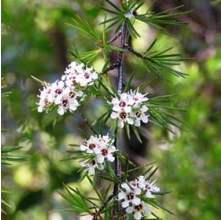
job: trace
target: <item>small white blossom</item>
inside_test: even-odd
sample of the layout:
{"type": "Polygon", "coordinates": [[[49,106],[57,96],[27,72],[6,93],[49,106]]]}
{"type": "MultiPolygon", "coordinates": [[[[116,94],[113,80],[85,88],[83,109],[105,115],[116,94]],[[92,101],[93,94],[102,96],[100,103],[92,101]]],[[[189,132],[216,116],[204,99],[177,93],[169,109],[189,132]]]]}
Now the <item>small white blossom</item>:
{"type": "Polygon", "coordinates": [[[89,68],[87,67],[84,72],[84,73],[78,76],[80,77],[75,80],[80,84],[80,86],[84,87],[90,85],[92,85],[97,78],[98,78],[98,74],[95,72],[94,72],[92,68],[89,68]]]}
{"type": "Polygon", "coordinates": [[[144,105],[140,108],[139,108],[132,113],[132,117],[135,118],[135,123],[134,121],[135,126],[139,127],[140,125],[141,127],[141,122],[146,123],[148,123],[148,117],[147,113],[148,107],[144,105]]]}
{"type": "Polygon", "coordinates": [[[60,81],[58,80],[51,84],[45,82],[45,86],[41,91],[40,89],[39,101],[37,104],[38,106],[37,111],[41,112],[50,110],[49,106],[57,108],[57,113],[62,116],[66,111],[72,112],[76,110],[79,105],[79,98],[83,96],[83,92],[81,89],[84,87],[93,85],[95,80],[98,78],[98,74],[90,67],[86,67],[83,63],[79,64],[77,62],[73,62],[66,68],[64,76],[63,74],[60,81]]]}
{"type": "Polygon", "coordinates": [[[139,188],[144,191],[147,198],[151,198],[153,197],[152,193],[157,192],[161,191],[160,190],[160,188],[155,185],[156,180],[152,182],[149,182],[147,179],[146,181],[144,176],[139,176],[139,177],[131,182],[131,186],[134,188],[139,188]]]}
{"type": "Polygon", "coordinates": [[[106,159],[111,162],[113,162],[115,159],[113,155],[113,154],[116,150],[116,149],[113,145],[111,146],[104,146],[97,150],[96,149],[97,158],[97,162],[103,164],[105,159],[106,159]]]}
{"type": "Polygon", "coordinates": [[[139,176],[139,177],[131,182],[131,186],[134,188],[137,188],[144,189],[146,185],[146,181],[144,176],[139,176]]]}
{"type": "Polygon", "coordinates": [[[158,192],[161,190],[155,185],[155,181],[151,182],[147,181],[144,176],[139,176],[134,180],[128,183],[122,183],[121,186],[120,190],[118,194],[118,200],[122,200],[121,205],[125,209],[126,213],[133,214],[135,219],[140,219],[146,214],[150,214],[151,212],[151,207],[146,205],[144,201],[144,197],[149,198],[153,198],[153,194],[154,192],[158,192]]]}
{"type": "Polygon", "coordinates": [[[99,146],[101,147],[109,145],[109,146],[113,144],[113,140],[108,136],[110,135],[102,135],[104,136],[99,135],[98,142],[99,142],[99,146]]]}
{"type": "Polygon", "coordinates": [[[99,140],[96,136],[92,136],[86,141],[84,141],[86,142],[82,145],[80,147],[82,151],[86,151],[86,153],[93,154],[91,153],[95,153],[95,149],[98,148],[99,148],[99,140]]]}
{"type": "Polygon", "coordinates": [[[133,99],[136,106],[140,106],[140,104],[142,104],[144,102],[148,101],[148,97],[147,99],[146,94],[139,93],[136,89],[135,91],[130,90],[130,94],[132,98],[133,99]]]}
{"type": "Polygon", "coordinates": [[[73,62],[69,64],[64,73],[68,75],[70,75],[74,73],[79,74],[83,73],[84,72],[83,69],[85,65],[82,63],[80,63],[80,64],[74,61],[73,62]]]}
{"type": "Polygon", "coordinates": [[[94,81],[98,78],[98,74],[90,67],[86,67],[83,63],[79,64],[75,62],[72,62],[68,67],[65,71],[65,75],[62,76],[62,80],[64,80],[65,81],[67,86],[73,86],[80,85],[81,87],[85,87],[91,85],[93,85],[94,81]]]}
{"type": "Polygon", "coordinates": [[[60,97],[59,101],[55,104],[58,104],[58,108],[57,111],[59,115],[63,115],[68,109],[71,112],[75,111],[77,108],[79,103],[78,103],[77,99],[73,95],[70,89],[69,88],[65,88],[65,89],[60,97]]]}
{"type": "Polygon", "coordinates": [[[146,123],[148,122],[148,114],[147,112],[148,108],[145,104],[145,102],[149,100],[146,96],[146,94],[142,94],[137,91],[138,90],[132,91],[132,90],[127,93],[124,93],[120,94],[120,97],[115,97],[108,103],[112,105],[112,109],[111,118],[119,120],[118,121],[118,125],[121,129],[122,128],[124,127],[125,123],[132,125],[134,125],[138,127],[141,126],[141,122],[146,123]]]}
{"type": "Polygon", "coordinates": [[[118,119],[118,125],[121,129],[122,128],[124,127],[124,123],[129,123],[127,124],[133,125],[134,123],[133,119],[131,118],[130,113],[128,113],[123,109],[122,109],[118,112],[112,112],[111,114],[111,118],[116,119],[118,119]]]}
{"type": "Polygon", "coordinates": [[[53,103],[54,99],[52,98],[54,97],[53,94],[53,90],[51,84],[46,83],[46,86],[42,88],[44,89],[42,90],[40,90],[40,95],[38,95],[39,99],[39,102],[37,103],[38,107],[38,112],[43,112],[49,104],[53,103]]]}
{"type": "Polygon", "coordinates": [[[60,96],[61,96],[65,88],[64,86],[65,86],[64,82],[62,81],[57,81],[52,84],[51,85],[51,91],[52,89],[51,95],[53,95],[53,99],[55,99],[60,96]]]}
{"type": "Polygon", "coordinates": [[[156,181],[151,182],[153,183],[146,181],[145,185],[146,195],[147,198],[152,198],[153,196],[153,194],[151,193],[157,192],[161,191],[159,190],[161,189],[154,184],[156,181]]]}
{"type": "Polygon", "coordinates": [[[105,167],[101,164],[99,164],[95,161],[97,160],[92,159],[94,160],[90,160],[92,161],[85,163],[87,162],[81,162],[81,166],[86,168],[86,171],[88,171],[89,175],[95,175],[95,171],[96,169],[103,170],[104,168],[105,167]]]}
{"type": "Polygon", "coordinates": [[[139,220],[146,214],[151,214],[151,207],[146,205],[143,201],[142,202],[136,205],[134,203],[133,205],[126,208],[126,213],[132,214],[133,212],[134,216],[134,219],[139,220]]]}
{"type": "Polygon", "coordinates": [[[96,168],[97,168],[101,170],[104,168],[104,161],[106,160],[110,162],[112,162],[116,159],[115,158],[113,154],[117,151],[115,146],[113,144],[113,140],[108,136],[110,135],[106,135],[100,136],[102,135],[96,136],[91,135],[89,139],[84,141],[84,144],[80,145],[80,148],[86,155],[89,154],[94,156],[93,163],[87,164],[87,162],[84,162],[83,165],[85,168],[86,166],[91,175],[93,175],[92,172],[93,174],[96,168]]]}
{"type": "Polygon", "coordinates": [[[123,208],[125,208],[132,204],[137,205],[141,202],[140,198],[137,197],[137,195],[140,195],[141,191],[141,189],[137,188],[132,188],[129,184],[125,183],[124,183],[122,184],[121,185],[121,189],[118,195],[118,200],[123,200],[122,204],[121,202],[123,208]]]}
{"type": "Polygon", "coordinates": [[[133,97],[126,93],[122,93],[120,96],[120,100],[118,97],[113,98],[111,102],[113,105],[113,111],[119,111],[123,109],[125,112],[130,113],[132,109],[132,107],[134,103],[133,97]]]}

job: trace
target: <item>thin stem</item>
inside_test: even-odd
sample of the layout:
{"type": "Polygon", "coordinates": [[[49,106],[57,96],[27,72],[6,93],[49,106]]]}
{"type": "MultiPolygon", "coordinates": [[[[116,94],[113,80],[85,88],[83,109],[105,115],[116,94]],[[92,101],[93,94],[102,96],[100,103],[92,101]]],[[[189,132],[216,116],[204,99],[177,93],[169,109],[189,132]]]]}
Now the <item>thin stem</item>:
{"type": "Polygon", "coordinates": [[[105,74],[111,70],[112,70],[118,67],[119,65],[119,63],[117,62],[115,63],[114,63],[108,67],[102,72],[101,71],[101,75],[105,74]]]}
{"type": "Polygon", "coordinates": [[[120,31],[114,35],[107,43],[109,44],[115,41],[115,40],[119,38],[122,32],[120,31]]]}
{"type": "MultiPolygon", "coordinates": [[[[120,179],[121,178],[120,171],[121,173],[120,167],[121,169],[120,165],[120,162],[118,158],[117,157],[116,155],[115,157],[115,171],[116,177],[120,179]]],[[[117,219],[118,214],[119,210],[119,205],[117,200],[116,199],[114,203],[113,218],[114,220],[117,219]]],[[[114,185],[114,189],[113,194],[116,198],[117,195],[119,190],[118,187],[118,183],[115,183],[114,185]]],[[[118,129],[116,129],[115,134],[114,147],[115,145],[117,149],[117,133],[118,129]]]]}
{"type": "Polygon", "coordinates": [[[133,50],[132,46],[131,48],[126,42],[124,45],[124,46],[127,50],[135,55],[140,58],[144,59],[147,57],[145,57],[140,53],[136,52],[138,51],[133,50]]]}
{"type": "Polygon", "coordinates": [[[124,44],[124,48],[125,48],[130,52],[139,58],[150,61],[150,62],[155,63],[157,63],[152,59],[147,57],[136,51],[126,43],[124,44]]]}
{"type": "MultiPolygon", "coordinates": [[[[120,51],[118,54],[117,63],[119,63],[118,70],[118,94],[121,94],[122,93],[123,81],[123,51],[120,51]]],[[[124,46],[126,43],[127,32],[126,25],[126,20],[123,24],[122,29],[121,41],[120,48],[124,48],[124,46]]]]}
{"type": "Polygon", "coordinates": [[[97,220],[98,218],[99,216],[100,218],[100,214],[107,205],[109,201],[113,198],[114,195],[112,193],[104,202],[102,206],[100,207],[99,211],[94,213],[93,218],[92,220],[97,220]]]}
{"type": "MultiPolygon", "coordinates": [[[[119,51],[118,53],[117,62],[119,66],[118,67],[118,84],[117,91],[118,89],[118,94],[121,94],[123,89],[123,51],[119,51]]],[[[126,44],[127,37],[126,20],[123,24],[121,32],[121,39],[120,48],[124,48],[125,43],[126,44]]],[[[120,181],[121,177],[121,164],[116,155],[115,158],[115,172],[116,176],[120,181]]],[[[119,204],[117,200],[115,200],[113,214],[113,219],[116,220],[118,216],[119,210],[119,204]]],[[[119,185],[120,184],[116,183],[114,185],[114,193],[113,191],[114,197],[118,197],[117,196],[119,189],[119,185]]],[[[118,147],[118,141],[117,137],[118,133],[118,128],[116,128],[115,133],[115,139],[114,143],[117,149],[118,147]]]]}
{"type": "Polygon", "coordinates": [[[103,205],[100,207],[99,212],[103,211],[103,210],[106,206],[108,202],[112,199],[114,195],[112,194],[105,200],[107,201],[104,201],[103,205]]]}

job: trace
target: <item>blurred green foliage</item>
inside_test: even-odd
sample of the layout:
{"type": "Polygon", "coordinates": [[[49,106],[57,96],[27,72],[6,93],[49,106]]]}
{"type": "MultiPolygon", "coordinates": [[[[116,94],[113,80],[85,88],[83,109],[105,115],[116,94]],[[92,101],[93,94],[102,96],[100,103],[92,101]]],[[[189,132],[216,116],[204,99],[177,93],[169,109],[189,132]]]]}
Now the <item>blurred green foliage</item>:
{"type": "MultiPolygon", "coordinates": [[[[27,160],[20,163],[12,163],[10,167],[2,166],[2,184],[10,188],[10,193],[1,195],[12,207],[2,207],[7,211],[7,215],[2,214],[2,219],[20,220],[24,219],[42,220],[46,219],[55,220],[76,218],[73,213],[52,211],[66,206],[58,193],[58,189],[63,189],[63,184],[69,183],[73,186],[77,185],[80,178],[78,171],[79,166],[75,161],[61,162],[67,155],[66,151],[71,148],[69,144],[81,143],[82,137],[77,127],[88,131],[79,112],[59,117],[53,124],[55,115],[44,115],[37,113],[36,106],[38,90],[41,86],[32,79],[31,75],[46,81],[52,81],[60,77],[65,67],[73,58],[69,52],[73,47],[73,42],[83,52],[96,49],[90,41],[81,37],[69,24],[76,12],[87,17],[92,23],[97,24],[102,21],[104,14],[99,6],[103,1],[92,1],[22,0],[2,0],[2,71],[3,83],[6,87],[3,92],[10,91],[9,97],[2,99],[2,128],[6,130],[2,135],[2,144],[9,146],[15,145],[22,147],[21,154],[29,156],[27,160]]],[[[139,82],[143,80],[152,81],[149,90],[158,95],[176,94],[177,105],[187,111],[179,116],[182,120],[185,131],[174,128],[174,135],[158,127],[151,126],[149,131],[151,146],[147,161],[156,161],[159,166],[158,177],[158,185],[163,189],[173,191],[170,195],[164,196],[163,205],[174,212],[175,216],[168,216],[164,213],[159,214],[165,219],[196,220],[218,220],[221,215],[220,203],[221,187],[221,141],[220,137],[221,129],[221,45],[221,32],[215,32],[215,46],[211,48],[203,39],[196,41],[196,34],[187,27],[176,28],[176,39],[173,34],[165,35],[137,21],[136,29],[143,39],[132,39],[132,47],[142,52],[157,38],[156,51],[166,47],[173,47],[173,51],[192,57],[194,53],[204,54],[203,49],[210,48],[210,53],[201,60],[196,58],[182,64],[178,69],[188,74],[186,78],[176,78],[172,76],[168,76],[172,83],[156,80],[146,74],[145,67],[139,59],[130,55],[127,56],[125,70],[133,70],[139,82]]],[[[102,112],[102,106],[99,100],[89,100],[88,106],[83,105],[80,111],[94,118],[102,112]]],[[[85,193],[89,192],[89,183],[83,182],[81,186],[85,193]]],[[[95,69],[99,69],[99,59],[95,59],[94,63],[95,69]]],[[[145,3],[144,7],[148,8],[148,3],[145,3]]],[[[101,28],[95,26],[97,32],[101,28]]]]}

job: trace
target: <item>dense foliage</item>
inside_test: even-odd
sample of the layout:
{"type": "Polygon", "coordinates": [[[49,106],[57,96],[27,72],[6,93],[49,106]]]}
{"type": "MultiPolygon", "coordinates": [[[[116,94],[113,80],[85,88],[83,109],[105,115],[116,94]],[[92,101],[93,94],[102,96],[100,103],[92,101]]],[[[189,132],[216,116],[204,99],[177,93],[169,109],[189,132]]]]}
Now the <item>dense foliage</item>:
{"type": "MultiPolygon", "coordinates": [[[[81,53],[94,50],[94,45],[92,41],[83,39],[72,26],[72,20],[77,12],[97,24],[101,22],[104,13],[99,6],[104,1],[38,1],[24,0],[15,2],[11,0],[2,2],[2,71],[3,83],[6,87],[2,89],[11,93],[2,99],[2,141],[3,146],[18,146],[13,154],[27,155],[26,161],[13,163],[9,166],[2,166],[2,184],[7,186],[11,190],[6,194],[2,192],[2,197],[11,207],[4,207],[8,214],[1,216],[6,219],[73,219],[73,213],[51,211],[62,208],[66,205],[58,193],[68,182],[73,187],[77,186],[80,178],[78,171],[80,166],[73,161],[60,162],[67,156],[66,149],[72,149],[69,143],[82,143],[82,136],[77,127],[87,131],[87,125],[79,113],[72,114],[65,114],[62,118],[57,116],[56,112],[46,116],[38,114],[36,105],[39,86],[31,77],[32,76],[52,82],[61,77],[63,71],[72,60],[76,45],[81,53]]],[[[147,75],[145,66],[140,59],[129,54],[126,59],[128,69],[136,69],[137,84],[141,83],[144,76],[150,83],[149,92],[159,95],[173,94],[178,106],[187,110],[180,117],[183,122],[182,129],[173,127],[174,134],[151,124],[147,146],[148,150],[147,161],[152,163],[153,157],[160,168],[158,172],[158,184],[173,192],[164,197],[162,203],[174,212],[175,216],[159,213],[165,219],[219,219],[220,214],[219,203],[219,197],[221,190],[220,178],[221,154],[220,148],[221,144],[220,135],[221,128],[220,115],[220,73],[221,68],[219,60],[221,59],[220,48],[221,37],[217,27],[214,22],[214,38],[212,42],[199,37],[196,32],[192,32],[191,25],[197,25],[199,32],[206,33],[203,22],[199,24],[189,15],[184,15],[184,20],[190,23],[188,27],[176,27],[176,34],[160,21],[158,30],[145,26],[141,23],[137,22],[136,31],[146,40],[133,39],[131,43],[140,53],[146,50],[156,36],[158,41],[154,44],[156,52],[173,46],[172,52],[186,55],[196,59],[186,61],[178,70],[188,74],[185,79],[168,75],[166,83],[155,79],[154,75],[147,75]],[[162,26],[173,35],[163,35],[159,30],[162,26]]],[[[82,110],[85,115],[95,118],[103,112],[102,103],[89,99],[89,105],[82,105],[82,110]]],[[[79,187],[85,194],[90,193],[91,189],[86,179],[79,187]]],[[[101,72],[100,60],[95,56],[91,62],[97,71],[101,72]]],[[[216,6],[219,10],[219,5],[208,5],[210,11],[216,6]]],[[[159,3],[152,10],[162,10],[159,3]]],[[[145,1],[146,9],[150,7],[149,3],[145,1]]],[[[132,29],[131,35],[138,35],[132,29]]],[[[146,16],[140,16],[141,21],[146,16]]],[[[99,27],[96,31],[102,33],[99,27]]],[[[194,3],[196,8],[201,6],[194,3]]],[[[85,59],[91,59],[88,55],[85,59]]],[[[94,56],[95,52],[90,53],[94,56]]]]}

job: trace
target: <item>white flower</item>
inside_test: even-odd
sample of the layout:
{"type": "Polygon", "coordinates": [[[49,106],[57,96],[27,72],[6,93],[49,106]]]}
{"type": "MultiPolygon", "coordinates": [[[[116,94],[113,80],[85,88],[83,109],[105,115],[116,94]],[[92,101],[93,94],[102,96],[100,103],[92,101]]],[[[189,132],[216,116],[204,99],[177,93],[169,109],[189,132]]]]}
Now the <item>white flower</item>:
{"type": "Polygon", "coordinates": [[[132,115],[132,117],[136,118],[135,119],[135,123],[134,123],[137,127],[141,126],[141,122],[146,123],[148,122],[148,118],[147,111],[148,110],[147,106],[143,105],[140,109],[135,110],[132,115]]]}
{"type": "Polygon", "coordinates": [[[99,148],[99,140],[96,136],[92,136],[86,141],[84,141],[86,142],[82,145],[80,147],[82,151],[86,151],[86,153],[93,154],[91,153],[95,153],[95,149],[98,148],[99,148]]]}
{"type": "Polygon", "coordinates": [[[146,205],[143,201],[142,202],[136,205],[134,204],[131,206],[127,207],[126,212],[130,214],[132,213],[134,214],[134,218],[137,220],[141,219],[145,214],[151,214],[151,207],[146,205]]]}
{"type": "Polygon", "coordinates": [[[112,105],[112,109],[111,118],[119,120],[118,121],[118,127],[123,128],[125,123],[127,123],[131,125],[140,126],[141,126],[141,122],[146,123],[148,122],[148,116],[147,111],[148,109],[145,103],[148,99],[146,96],[146,94],[142,94],[138,92],[138,90],[133,91],[131,90],[127,93],[123,93],[118,96],[120,97],[115,97],[109,102],[108,103],[112,105]]]}
{"type": "Polygon", "coordinates": [[[38,111],[39,112],[43,112],[44,111],[46,106],[50,104],[50,103],[47,98],[47,96],[42,93],[42,95],[40,95],[40,99],[38,103],[37,102],[38,108],[37,107],[38,111]]]}
{"type": "Polygon", "coordinates": [[[62,115],[68,111],[72,112],[76,110],[79,105],[79,97],[83,97],[83,91],[81,91],[82,87],[93,85],[94,81],[98,78],[98,74],[90,67],[86,67],[83,63],[79,64],[77,62],[73,62],[69,64],[65,71],[65,74],[62,76],[60,81],[58,80],[51,84],[45,82],[45,87],[40,91],[38,106],[38,112],[49,111],[49,106],[53,107],[57,107],[57,114],[62,115]]]}
{"type": "Polygon", "coordinates": [[[80,84],[80,86],[84,87],[90,85],[92,85],[94,83],[94,79],[95,81],[98,77],[98,74],[91,69],[93,68],[86,68],[84,72],[81,75],[80,73],[76,79],[76,82],[80,84]]]}
{"type": "Polygon", "coordinates": [[[87,163],[85,162],[81,162],[81,166],[84,167],[86,167],[86,169],[90,175],[95,175],[95,171],[96,169],[103,170],[104,168],[105,167],[101,164],[99,164],[95,161],[97,160],[92,159],[94,160],[91,160],[91,161],[87,163]]]}
{"type": "Polygon", "coordinates": [[[159,192],[160,190],[160,188],[155,185],[156,180],[152,182],[147,181],[144,176],[139,176],[139,177],[131,182],[131,186],[134,188],[139,188],[144,191],[147,198],[153,198],[153,197],[152,193],[155,192],[159,192]]]}
{"type": "Polygon", "coordinates": [[[46,87],[44,87],[40,94],[40,96],[38,96],[40,99],[38,103],[38,112],[42,112],[47,109],[47,105],[51,104],[58,107],[57,111],[59,115],[63,115],[66,111],[70,111],[71,112],[75,111],[79,104],[77,100],[77,97],[81,97],[84,93],[81,91],[75,90],[75,88],[73,87],[65,87],[65,83],[62,81],[57,81],[51,84],[46,84],[46,87]]]}
{"type": "Polygon", "coordinates": [[[122,128],[124,127],[124,123],[127,123],[131,125],[134,123],[133,119],[131,118],[129,113],[127,113],[123,108],[121,111],[117,112],[112,112],[111,114],[111,118],[116,119],[118,119],[118,125],[121,129],[122,128]]]}
{"type": "Polygon", "coordinates": [[[134,188],[137,188],[144,189],[146,185],[146,181],[144,176],[139,176],[139,177],[131,182],[131,186],[134,188]]]}
{"type": "Polygon", "coordinates": [[[81,152],[82,150],[86,156],[86,154],[90,154],[94,156],[93,163],[90,164],[90,167],[86,162],[84,166],[87,167],[89,173],[90,172],[91,174],[96,171],[95,170],[96,168],[102,170],[104,169],[104,161],[106,160],[112,162],[116,159],[115,158],[113,155],[113,153],[117,151],[114,145],[113,144],[113,140],[109,137],[108,133],[107,135],[92,136],[91,135],[89,139],[84,141],[84,144],[80,145],[81,152]]]}
{"type": "Polygon", "coordinates": [[[99,135],[98,142],[99,140],[99,146],[101,147],[109,145],[109,146],[113,144],[114,141],[110,138],[108,134],[106,135],[102,135],[104,136],[99,135]]]}
{"type": "Polygon", "coordinates": [[[131,96],[130,97],[127,93],[123,93],[120,95],[120,99],[118,99],[118,97],[113,98],[111,102],[113,105],[113,111],[118,111],[123,110],[128,113],[132,112],[131,111],[132,106],[134,103],[134,101],[131,96]]]}
{"type": "Polygon", "coordinates": [[[146,94],[139,93],[138,90],[133,91],[131,90],[130,89],[130,94],[135,103],[136,106],[140,106],[139,105],[144,103],[144,102],[148,101],[148,98],[144,96],[146,96],[146,94]]]}
{"type": "Polygon", "coordinates": [[[159,192],[160,190],[160,188],[155,185],[156,180],[151,183],[147,181],[146,181],[145,185],[146,195],[147,198],[153,198],[153,197],[152,193],[155,192],[159,192]]]}
{"type": "Polygon", "coordinates": [[[68,109],[71,112],[75,111],[77,108],[79,103],[78,102],[76,98],[74,97],[73,96],[72,92],[69,88],[65,88],[65,89],[62,94],[62,95],[59,100],[58,98],[56,105],[57,104],[58,104],[58,108],[57,111],[59,115],[63,115],[68,109]]]}
{"type": "Polygon", "coordinates": [[[113,162],[115,159],[113,155],[113,154],[116,150],[115,146],[111,145],[113,146],[104,146],[99,149],[96,149],[97,158],[97,162],[102,164],[103,162],[104,164],[104,160],[107,159],[108,161],[113,162]]]}
{"type": "Polygon", "coordinates": [[[147,181],[145,177],[143,176],[138,176],[136,179],[128,183],[123,183],[122,182],[120,191],[118,194],[118,200],[123,200],[121,204],[123,208],[125,208],[126,213],[133,214],[134,218],[138,220],[142,218],[145,214],[151,214],[151,207],[146,205],[144,201],[144,195],[148,198],[153,198],[153,197],[152,193],[161,191],[160,190],[155,184],[155,181],[151,182],[147,181]]]}
{"type": "Polygon", "coordinates": [[[43,87],[43,90],[40,90],[40,95],[38,95],[39,99],[40,99],[38,103],[37,102],[38,108],[38,112],[43,112],[48,105],[52,103],[53,103],[54,99],[53,101],[53,90],[51,84],[46,84],[46,87],[43,87]]]}
{"type": "Polygon", "coordinates": [[[121,204],[123,208],[125,208],[132,204],[137,205],[141,202],[140,198],[137,197],[137,195],[140,195],[141,191],[141,189],[137,188],[133,188],[129,185],[130,184],[125,183],[121,184],[121,189],[119,193],[118,194],[118,200],[123,200],[123,202],[121,204]]]}
{"type": "Polygon", "coordinates": [[[79,73],[83,73],[83,69],[85,65],[83,63],[79,64],[76,62],[74,61],[70,63],[66,69],[64,73],[69,75],[70,73],[70,75],[74,73],[81,74],[79,73]]]}
{"type": "Polygon", "coordinates": [[[73,86],[80,85],[81,87],[85,87],[91,85],[93,85],[94,81],[98,78],[98,74],[90,67],[86,67],[83,63],[79,64],[77,62],[73,62],[70,64],[69,65],[67,69],[66,67],[65,74],[67,74],[62,76],[62,80],[64,80],[67,86],[73,86]]]}
{"type": "Polygon", "coordinates": [[[62,81],[55,81],[55,82],[51,84],[51,88],[53,92],[55,95],[59,95],[62,94],[64,87],[64,82],[62,81]]]}

